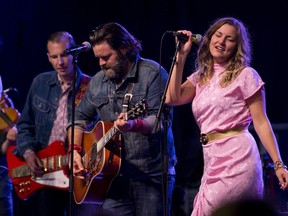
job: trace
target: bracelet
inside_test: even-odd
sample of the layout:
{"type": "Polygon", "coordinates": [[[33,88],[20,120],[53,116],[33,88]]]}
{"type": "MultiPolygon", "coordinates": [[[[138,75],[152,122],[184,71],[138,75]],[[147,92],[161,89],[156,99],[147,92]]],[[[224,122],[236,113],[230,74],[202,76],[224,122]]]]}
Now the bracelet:
{"type": "MultiPolygon", "coordinates": [[[[82,147],[77,144],[74,144],[73,146],[73,150],[76,150],[79,154],[82,150],[82,147]]],[[[72,145],[69,145],[68,152],[68,154],[71,153],[72,145]]]]}
{"type": "Polygon", "coordinates": [[[279,169],[283,168],[287,170],[287,166],[281,161],[276,161],[274,164],[274,170],[277,171],[279,169]]]}

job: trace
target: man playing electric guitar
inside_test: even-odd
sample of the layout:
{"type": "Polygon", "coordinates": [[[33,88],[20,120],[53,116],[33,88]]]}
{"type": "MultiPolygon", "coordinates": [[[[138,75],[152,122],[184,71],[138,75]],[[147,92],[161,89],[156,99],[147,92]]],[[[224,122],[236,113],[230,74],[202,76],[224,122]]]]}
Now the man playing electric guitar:
{"type": "Polygon", "coordinates": [[[25,194],[25,190],[33,190],[33,185],[43,185],[43,188],[36,191],[32,196],[28,193],[29,199],[22,203],[28,211],[25,215],[58,216],[64,216],[67,212],[69,194],[67,182],[67,176],[63,175],[63,172],[53,172],[53,167],[49,163],[55,164],[56,159],[50,160],[53,154],[58,155],[60,151],[60,156],[66,153],[67,147],[65,145],[67,136],[66,127],[72,112],[72,85],[75,80],[75,106],[80,101],[91,78],[83,73],[73,63],[73,56],[64,52],[68,49],[75,46],[75,42],[71,34],[67,32],[55,32],[48,37],[47,46],[47,57],[54,70],[37,75],[34,79],[30,87],[24,107],[19,122],[17,123],[18,135],[16,142],[16,147],[12,153],[25,163],[25,165],[18,161],[14,170],[15,172],[11,174],[12,180],[18,181],[23,173],[28,174],[27,165],[31,173],[29,181],[33,183],[30,188],[26,187],[17,192],[21,193],[23,189],[25,194]],[[56,176],[60,175],[60,186],[49,183],[56,176]],[[59,147],[52,144],[59,141],[59,147]],[[53,186],[48,188],[44,186],[53,186]],[[63,181],[65,185],[61,185],[63,181]]]}

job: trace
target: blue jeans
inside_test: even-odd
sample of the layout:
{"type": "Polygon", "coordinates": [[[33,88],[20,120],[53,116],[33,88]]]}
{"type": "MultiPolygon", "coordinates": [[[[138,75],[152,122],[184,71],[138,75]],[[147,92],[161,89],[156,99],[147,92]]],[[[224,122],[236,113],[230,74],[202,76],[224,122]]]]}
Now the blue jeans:
{"type": "Polygon", "coordinates": [[[175,176],[169,175],[167,179],[167,202],[165,206],[164,204],[162,178],[162,176],[153,177],[145,179],[135,180],[122,181],[121,179],[116,179],[113,183],[103,204],[103,209],[109,211],[111,215],[124,216],[164,216],[164,207],[166,206],[168,216],[170,215],[172,196],[175,180],[175,176]]]}
{"type": "Polygon", "coordinates": [[[3,216],[13,216],[13,198],[12,196],[8,196],[6,197],[0,198],[0,215],[3,216]]]}
{"type": "Polygon", "coordinates": [[[12,183],[8,175],[8,171],[6,167],[0,166],[0,215],[3,216],[13,216],[13,206],[12,187],[12,183]]]}

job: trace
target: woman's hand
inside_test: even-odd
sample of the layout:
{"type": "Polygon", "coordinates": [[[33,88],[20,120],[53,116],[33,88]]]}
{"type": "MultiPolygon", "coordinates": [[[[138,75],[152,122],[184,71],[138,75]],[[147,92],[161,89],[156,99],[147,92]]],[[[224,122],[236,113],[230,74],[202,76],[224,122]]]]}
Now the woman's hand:
{"type": "Polygon", "coordinates": [[[280,189],[284,190],[288,189],[288,172],[286,167],[285,169],[286,165],[285,167],[277,169],[278,170],[275,170],[276,175],[279,181],[280,189]]]}

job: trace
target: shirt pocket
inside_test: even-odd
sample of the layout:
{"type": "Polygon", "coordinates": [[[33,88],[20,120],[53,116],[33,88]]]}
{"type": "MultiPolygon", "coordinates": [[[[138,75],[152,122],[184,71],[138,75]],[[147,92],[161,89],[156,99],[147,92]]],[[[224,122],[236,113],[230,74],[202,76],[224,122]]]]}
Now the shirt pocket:
{"type": "Polygon", "coordinates": [[[96,108],[96,112],[98,113],[100,119],[104,121],[113,121],[115,118],[114,113],[112,107],[109,103],[109,100],[107,96],[105,98],[105,96],[103,97],[95,97],[93,100],[93,104],[94,104],[96,108]]]}
{"type": "Polygon", "coordinates": [[[135,106],[135,105],[140,102],[142,103],[145,99],[146,101],[146,97],[145,93],[142,94],[140,93],[136,94],[133,94],[132,98],[131,99],[130,104],[131,106],[135,106]]]}
{"type": "Polygon", "coordinates": [[[106,97],[98,97],[94,98],[94,103],[97,108],[100,108],[108,104],[109,102],[107,95],[106,97]]]}
{"type": "Polygon", "coordinates": [[[41,98],[37,96],[34,96],[33,101],[33,106],[35,110],[35,122],[37,126],[40,126],[47,125],[49,121],[53,122],[55,118],[56,112],[56,108],[58,107],[53,107],[48,101],[41,98]],[[51,111],[55,110],[54,111],[54,112],[51,111]]]}

